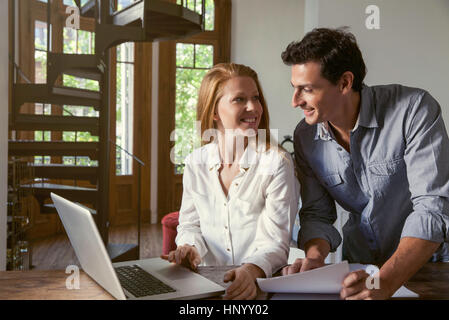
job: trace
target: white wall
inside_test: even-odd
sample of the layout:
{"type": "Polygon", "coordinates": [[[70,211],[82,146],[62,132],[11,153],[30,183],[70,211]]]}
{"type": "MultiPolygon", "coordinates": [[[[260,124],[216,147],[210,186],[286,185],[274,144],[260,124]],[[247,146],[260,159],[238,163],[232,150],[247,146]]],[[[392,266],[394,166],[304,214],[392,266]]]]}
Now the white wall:
{"type": "Polygon", "coordinates": [[[6,207],[7,197],[7,172],[8,136],[8,67],[9,63],[8,54],[9,35],[8,30],[8,1],[0,1],[0,96],[2,101],[0,108],[2,115],[0,118],[0,270],[6,270],[6,245],[7,211],[6,207]]]}
{"type": "Polygon", "coordinates": [[[269,125],[273,129],[279,129],[279,143],[283,140],[284,135],[292,135],[295,127],[304,115],[291,107],[291,96],[293,92],[290,83],[290,68],[284,65],[281,58],[281,54],[290,42],[302,38],[304,34],[304,0],[233,0],[232,5],[231,61],[252,67],[258,74],[268,106],[271,120],[269,125]]]}
{"type": "Polygon", "coordinates": [[[366,81],[367,85],[397,83],[428,90],[440,103],[447,129],[449,125],[449,0],[444,0],[306,0],[306,33],[313,27],[337,27],[345,25],[350,27],[351,32],[356,36],[368,70],[366,81]],[[379,7],[380,13],[380,29],[368,30],[365,25],[366,14],[364,9],[371,4],[379,7]]]}

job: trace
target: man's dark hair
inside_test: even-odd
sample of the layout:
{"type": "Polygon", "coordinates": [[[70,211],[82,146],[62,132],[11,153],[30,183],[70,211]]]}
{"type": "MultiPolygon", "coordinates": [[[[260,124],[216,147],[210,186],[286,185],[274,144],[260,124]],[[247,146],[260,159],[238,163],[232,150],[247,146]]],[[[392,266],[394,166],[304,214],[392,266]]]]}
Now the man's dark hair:
{"type": "Polygon", "coordinates": [[[353,73],[354,77],[352,88],[356,91],[361,91],[362,86],[366,73],[366,67],[360,50],[357,44],[355,36],[347,30],[347,27],[342,27],[337,29],[317,28],[306,34],[302,40],[290,43],[281,56],[284,63],[289,66],[299,64],[304,64],[311,61],[320,63],[321,67],[321,75],[335,85],[345,71],[349,71],[353,73]]]}

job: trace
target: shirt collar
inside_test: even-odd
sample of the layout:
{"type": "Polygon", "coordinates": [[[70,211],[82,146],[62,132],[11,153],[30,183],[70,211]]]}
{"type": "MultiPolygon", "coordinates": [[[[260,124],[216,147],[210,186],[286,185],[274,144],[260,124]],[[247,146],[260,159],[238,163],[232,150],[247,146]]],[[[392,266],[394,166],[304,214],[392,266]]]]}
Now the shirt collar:
{"type": "Polygon", "coordinates": [[[216,141],[212,142],[208,145],[208,167],[210,171],[214,169],[217,170],[220,168],[221,164],[221,160],[219,152],[218,144],[216,141]]]}
{"type": "MultiPolygon", "coordinates": [[[[242,156],[239,161],[240,172],[246,172],[250,167],[256,163],[257,159],[257,148],[254,144],[251,138],[250,141],[242,156]]],[[[208,167],[210,171],[214,170],[218,170],[221,166],[222,162],[219,150],[218,142],[210,142],[208,150],[208,167]]]]}
{"type": "Polygon", "coordinates": [[[332,139],[332,135],[330,129],[329,131],[329,126],[327,121],[316,124],[318,125],[317,126],[317,131],[315,136],[315,140],[316,140],[320,139],[324,141],[328,141],[332,139]]]}
{"type": "Polygon", "coordinates": [[[378,124],[376,116],[374,98],[372,88],[363,84],[362,90],[360,96],[361,96],[360,107],[359,118],[358,125],[363,127],[370,128],[377,128],[378,124]]]}
{"type": "Polygon", "coordinates": [[[253,139],[250,139],[248,145],[239,161],[239,165],[241,173],[242,172],[247,171],[250,167],[256,163],[257,159],[257,153],[256,146],[253,139]]]}
{"type": "MultiPolygon", "coordinates": [[[[374,128],[378,127],[378,123],[376,117],[374,105],[374,100],[372,91],[370,87],[363,85],[362,90],[360,94],[361,98],[360,103],[360,108],[357,120],[355,125],[351,132],[354,132],[360,126],[368,128],[374,128]]],[[[333,134],[331,130],[329,130],[329,125],[327,121],[326,122],[317,123],[317,131],[315,136],[315,140],[320,139],[326,141],[333,139],[333,134]]]]}
{"type": "Polygon", "coordinates": [[[357,129],[359,125],[360,117],[360,111],[357,118],[357,120],[354,127],[351,131],[351,132],[355,132],[357,129]]]}

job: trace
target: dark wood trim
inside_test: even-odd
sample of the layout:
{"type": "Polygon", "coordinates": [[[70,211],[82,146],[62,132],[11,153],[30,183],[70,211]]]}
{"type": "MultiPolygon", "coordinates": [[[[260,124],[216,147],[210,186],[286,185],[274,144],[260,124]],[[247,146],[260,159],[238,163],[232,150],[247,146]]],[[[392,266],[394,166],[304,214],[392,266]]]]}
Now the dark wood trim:
{"type": "Polygon", "coordinates": [[[173,41],[161,42],[159,46],[159,80],[158,125],[158,183],[157,187],[158,193],[158,221],[160,221],[164,215],[171,211],[172,195],[171,184],[173,173],[173,165],[170,160],[170,151],[174,144],[170,139],[170,132],[174,129],[175,95],[175,70],[176,60],[175,53],[176,43],[173,41]]]}
{"type": "MultiPolygon", "coordinates": [[[[19,8],[19,35],[18,39],[19,55],[19,59],[18,64],[24,74],[31,80],[35,78],[35,72],[33,66],[34,58],[31,54],[35,54],[25,48],[30,48],[30,45],[34,45],[33,38],[34,34],[32,27],[31,12],[31,0],[23,0],[18,2],[19,8]]],[[[17,138],[25,140],[29,139],[33,139],[34,133],[32,132],[17,132],[17,138]]],[[[34,104],[27,103],[22,106],[21,109],[24,113],[34,113],[34,104]]],[[[18,79],[19,84],[25,81],[18,79]]]]}
{"type": "MultiPolygon", "coordinates": [[[[116,74],[116,48],[109,49],[110,57],[110,88],[109,92],[110,96],[110,101],[114,101],[110,107],[110,121],[109,134],[111,141],[116,141],[116,74]]],[[[117,212],[117,208],[116,203],[117,200],[115,196],[117,191],[116,161],[116,147],[111,144],[109,160],[109,170],[110,174],[109,185],[110,190],[109,205],[109,220],[114,226],[115,222],[115,217],[117,212]]]]}
{"type": "MultiPolygon", "coordinates": [[[[15,33],[16,13],[15,11],[16,5],[14,0],[8,0],[8,13],[9,17],[8,26],[8,42],[9,40],[8,49],[8,54],[10,60],[8,64],[8,123],[8,127],[10,127],[12,122],[12,99],[13,93],[14,73],[14,69],[15,55],[16,51],[15,44],[16,39],[14,39],[15,33]]],[[[8,138],[11,138],[11,134],[9,130],[8,134],[8,138]]]]}
{"type": "Polygon", "coordinates": [[[213,63],[230,62],[231,52],[231,37],[232,15],[232,4],[231,0],[215,0],[216,12],[218,11],[221,14],[215,14],[215,27],[218,33],[219,46],[217,48],[217,60],[213,63]]]}
{"type": "MultiPolygon", "coordinates": [[[[145,166],[141,167],[140,195],[141,207],[141,217],[143,221],[150,221],[150,193],[151,167],[150,163],[151,149],[151,103],[152,97],[151,93],[152,81],[152,43],[135,43],[134,74],[134,115],[133,154],[145,163],[145,166]]],[[[111,226],[123,225],[137,222],[138,180],[138,165],[137,161],[133,161],[133,175],[121,176],[116,176],[116,156],[115,147],[111,149],[111,190],[110,209],[111,214],[110,216],[111,226]],[[118,186],[129,185],[131,198],[132,208],[124,209],[118,209],[117,198],[118,186]]],[[[115,109],[111,110],[111,139],[115,142],[116,134],[116,118],[115,109]]],[[[116,93],[116,73],[111,71],[111,101],[115,101],[116,93]]],[[[116,50],[112,49],[112,57],[111,68],[116,67],[116,50]]]]}
{"type": "Polygon", "coordinates": [[[151,123],[152,89],[152,43],[136,43],[135,60],[135,65],[139,66],[135,71],[136,80],[134,84],[135,95],[134,122],[134,143],[136,156],[146,164],[140,168],[141,170],[141,182],[138,181],[137,173],[139,164],[135,161],[133,168],[133,173],[135,173],[135,178],[136,190],[138,190],[137,185],[139,182],[141,192],[140,196],[142,215],[144,221],[150,221],[151,215],[147,215],[150,211],[151,191],[150,193],[151,179],[151,131],[152,127],[151,123]]]}

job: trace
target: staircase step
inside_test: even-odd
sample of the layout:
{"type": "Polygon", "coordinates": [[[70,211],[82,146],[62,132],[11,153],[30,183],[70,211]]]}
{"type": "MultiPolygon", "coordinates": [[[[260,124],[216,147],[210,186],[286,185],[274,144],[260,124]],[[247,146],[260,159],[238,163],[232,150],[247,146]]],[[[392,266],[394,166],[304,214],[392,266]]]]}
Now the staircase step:
{"type": "Polygon", "coordinates": [[[98,190],[94,188],[88,188],[48,183],[39,183],[27,184],[21,185],[21,189],[26,190],[32,190],[33,195],[43,204],[43,200],[50,198],[50,193],[52,192],[57,194],[62,197],[69,199],[71,201],[85,203],[89,203],[93,204],[96,203],[98,196],[98,190]]]}
{"type": "Polygon", "coordinates": [[[34,171],[34,176],[37,178],[60,179],[81,180],[89,180],[91,183],[96,184],[98,177],[98,166],[77,166],[73,165],[53,164],[30,164],[34,171]]]}
{"type": "Polygon", "coordinates": [[[77,77],[90,79],[100,81],[105,69],[105,65],[99,56],[88,54],[74,54],[52,53],[48,53],[48,63],[49,69],[47,78],[49,84],[54,84],[59,75],[64,74],[72,75],[77,77]]]}
{"type": "Polygon", "coordinates": [[[97,81],[101,81],[103,73],[99,71],[89,69],[81,68],[73,68],[65,71],[64,74],[70,75],[78,78],[82,78],[89,79],[97,81]]]}
{"type": "Polygon", "coordinates": [[[93,135],[99,135],[99,119],[95,117],[60,116],[52,116],[29,114],[17,114],[13,124],[12,124],[11,128],[17,130],[32,131],[36,130],[51,131],[76,131],[89,132],[93,135]]]}
{"type": "Polygon", "coordinates": [[[48,86],[47,84],[14,84],[14,106],[17,111],[25,103],[41,103],[61,105],[86,106],[94,107],[96,111],[99,110],[101,103],[101,93],[93,91],[73,88],[48,86]]]}
{"type": "Polygon", "coordinates": [[[146,41],[157,40],[179,39],[181,37],[187,37],[203,31],[202,24],[201,15],[177,4],[158,0],[142,0],[131,5],[113,15],[113,24],[120,26],[138,26],[145,27],[146,41]]]}
{"type": "Polygon", "coordinates": [[[8,145],[9,155],[12,156],[87,156],[94,161],[98,159],[99,142],[72,142],[50,141],[46,142],[26,141],[9,141],[8,145]]]}
{"type": "Polygon", "coordinates": [[[140,0],[142,1],[137,1],[123,9],[117,12],[113,13],[112,18],[113,16],[113,24],[120,26],[131,26],[140,25],[141,22],[144,16],[145,0],[140,0]]]}
{"type": "Polygon", "coordinates": [[[85,4],[81,6],[80,15],[86,17],[94,17],[95,15],[95,4],[96,0],[88,0],[85,4]]]}
{"type": "MultiPolygon", "coordinates": [[[[55,206],[53,203],[49,203],[47,204],[43,204],[45,205],[41,206],[41,210],[40,213],[43,214],[57,214],[57,211],[55,206]]],[[[77,202],[74,203],[76,204],[83,208],[88,210],[92,215],[96,215],[96,210],[85,206],[77,202]]]]}
{"type": "Polygon", "coordinates": [[[59,87],[55,86],[52,88],[52,92],[54,95],[63,96],[70,98],[83,98],[94,101],[100,102],[101,98],[101,93],[99,92],[89,90],[79,89],[67,87],[59,87]]]}

